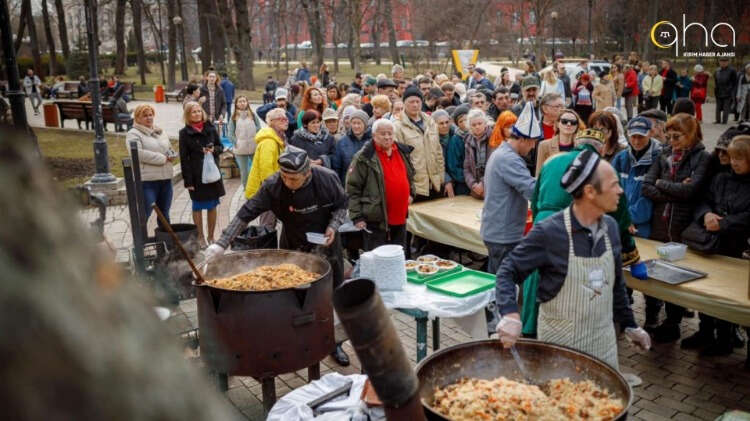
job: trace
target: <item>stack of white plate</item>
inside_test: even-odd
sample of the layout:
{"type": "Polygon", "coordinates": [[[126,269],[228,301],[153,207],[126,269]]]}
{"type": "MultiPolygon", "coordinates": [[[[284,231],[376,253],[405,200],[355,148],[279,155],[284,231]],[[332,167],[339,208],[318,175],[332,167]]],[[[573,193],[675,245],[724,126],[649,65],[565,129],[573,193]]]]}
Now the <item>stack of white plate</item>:
{"type": "Polygon", "coordinates": [[[374,260],[374,254],[371,252],[365,252],[360,254],[359,265],[359,271],[360,277],[369,279],[374,280],[375,269],[374,260]]]}
{"type": "Polygon", "coordinates": [[[373,257],[371,269],[371,279],[373,279],[380,290],[384,291],[395,290],[402,290],[406,282],[405,257],[403,247],[398,245],[385,245],[372,250],[373,257]]]}

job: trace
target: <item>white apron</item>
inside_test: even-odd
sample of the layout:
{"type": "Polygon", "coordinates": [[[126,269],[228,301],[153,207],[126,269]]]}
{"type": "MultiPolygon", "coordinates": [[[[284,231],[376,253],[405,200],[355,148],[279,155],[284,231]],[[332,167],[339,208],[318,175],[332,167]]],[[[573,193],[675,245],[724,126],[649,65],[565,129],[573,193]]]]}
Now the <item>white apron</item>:
{"type": "Polygon", "coordinates": [[[568,271],[562,287],[558,294],[548,302],[540,304],[538,320],[538,336],[539,340],[566,346],[588,353],[604,361],[614,368],[618,370],[617,344],[613,316],[613,287],[615,279],[615,267],[610,239],[605,231],[604,237],[606,246],[606,252],[601,257],[580,257],[575,255],[571,226],[570,207],[564,209],[564,221],[569,241],[568,271]]]}

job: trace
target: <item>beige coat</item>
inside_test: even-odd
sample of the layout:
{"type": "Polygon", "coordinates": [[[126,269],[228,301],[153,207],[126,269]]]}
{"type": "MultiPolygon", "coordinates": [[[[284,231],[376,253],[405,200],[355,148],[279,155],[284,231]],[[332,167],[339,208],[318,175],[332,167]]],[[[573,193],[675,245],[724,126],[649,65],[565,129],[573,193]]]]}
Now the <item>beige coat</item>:
{"type": "Polygon", "coordinates": [[[603,110],[604,108],[614,106],[616,98],[615,97],[615,90],[613,85],[611,81],[604,79],[594,88],[593,97],[595,101],[595,110],[603,110]]]}
{"type": "Polygon", "coordinates": [[[138,146],[138,157],[142,181],[153,181],[158,180],[171,179],[173,175],[173,166],[172,162],[167,161],[167,154],[171,149],[171,144],[168,138],[160,129],[152,130],[136,124],[128,132],[125,139],[126,147],[130,155],[130,146],[131,141],[135,141],[138,146]]]}
{"type": "Polygon", "coordinates": [[[536,166],[536,171],[535,176],[538,177],[544,164],[546,160],[560,153],[559,141],[559,137],[560,136],[556,135],[549,139],[540,142],[538,146],[536,166]]]}
{"type": "Polygon", "coordinates": [[[402,112],[400,118],[394,121],[394,137],[397,142],[413,147],[410,157],[415,170],[414,182],[417,195],[428,196],[431,190],[440,191],[442,187],[444,174],[444,159],[438,133],[437,126],[433,119],[423,112],[420,113],[425,129],[424,133],[411,122],[406,113],[402,112]]]}

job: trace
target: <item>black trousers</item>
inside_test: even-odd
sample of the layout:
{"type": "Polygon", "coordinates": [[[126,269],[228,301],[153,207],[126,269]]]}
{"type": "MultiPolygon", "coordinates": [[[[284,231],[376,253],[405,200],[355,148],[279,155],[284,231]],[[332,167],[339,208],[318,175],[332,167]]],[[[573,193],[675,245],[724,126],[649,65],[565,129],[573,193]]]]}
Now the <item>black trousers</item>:
{"type": "Polygon", "coordinates": [[[364,251],[370,251],[382,245],[391,244],[401,245],[404,248],[406,244],[406,225],[389,225],[388,231],[382,230],[377,228],[377,224],[368,224],[367,228],[371,233],[364,232],[364,251]]]}
{"type": "Polygon", "coordinates": [[[673,113],[672,112],[673,104],[674,102],[671,95],[667,96],[660,96],[659,99],[660,109],[666,113],[669,114],[673,113]]]}
{"type": "Polygon", "coordinates": [[[716,108],[715,121],[716,121],[722,124],[728,124],[729,114],[731,113],[732,103],[732,97],[720,98],[716,97],[716,108]]]}
{"type": "Polygon", "coordinates": [[[700,323],[699,328],[701,332],[712,335],[713,337],[714,329],[716,330],[717,341],[720,343],[728,343],[732,341],[733,337],[732,335],[734,326],[732,323],[712,317],[703,313],[699,313],[700,323]]]}

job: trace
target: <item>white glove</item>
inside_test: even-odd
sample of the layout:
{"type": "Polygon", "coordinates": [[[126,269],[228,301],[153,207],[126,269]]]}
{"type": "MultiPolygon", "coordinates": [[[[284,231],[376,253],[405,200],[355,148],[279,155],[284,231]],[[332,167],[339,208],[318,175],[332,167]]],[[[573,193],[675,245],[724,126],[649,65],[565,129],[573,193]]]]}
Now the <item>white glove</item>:
{"type": "Polygon", "coordinates": [[[221,246],[215,243],[209,246],[204,252],[205,258],[205,262],[207,263],[213,260],[217,257],[222,255],[225,253],[225,249],[221,246]]]}
{"type": "Polygon", "coordinates": [[[496,330],[502,343],[503,343],[504,348],[509,348],[513,346],[521,335],[522,328],[522,324],[519,319],[505,316],[501,319],[497,326],[496,330]]]}
{"type": "Polygon", "coordinates": [[[651,339],[648,333],[644,329],[640,327],[634,328],[625,328],[625,334],[627,338],[637,346],[645,350],[649,350],[651,346],[651,339]]]}

